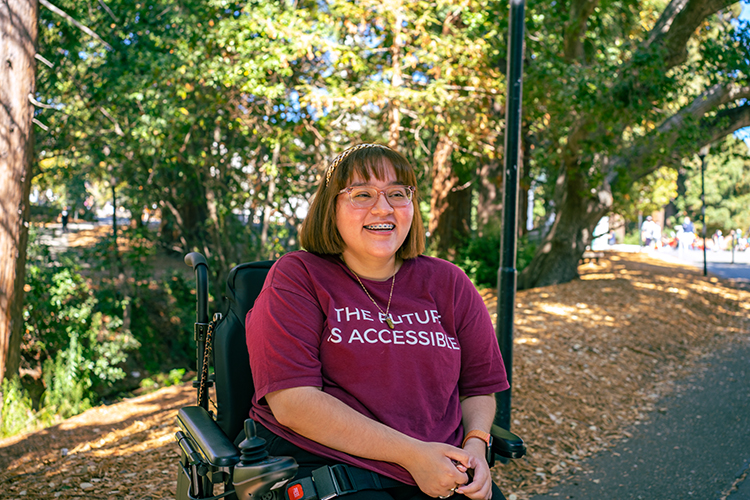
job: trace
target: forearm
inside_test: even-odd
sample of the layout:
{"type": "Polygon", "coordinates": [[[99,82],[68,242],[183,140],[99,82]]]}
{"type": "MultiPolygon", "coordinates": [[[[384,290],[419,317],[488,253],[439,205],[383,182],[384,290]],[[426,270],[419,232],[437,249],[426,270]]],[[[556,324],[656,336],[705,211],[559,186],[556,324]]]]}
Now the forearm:
{"type": "Polygon", "coordinates": [[[464,428],[464,432],[467,433],[472,430],[480,430],[485,432],[489,432],[494,420],[496,405],[494,395],[482,395],[468,397],[461,400],[462,416],[462,421],[464,428]]]}
{"type": "MultiPolygon", "coordinates": [[[[474,469],[472,482],[457,489],[456,492],[475,500],[485,500],[491,497],[491,487],[492,479],[486,459],[487,444],[482,440],[477,438],[467,440],[463,447],[465,451],[474,457],[474,469]]],[[[495,402],[494,395],[481,395],[464,398],[461,402],[462,412],[462,421],[465,433],[475,430],[489,432],[494,419],[495,411],[495,402]]]]}
{"type": "Polygon", "coordinates": [[[448,444],[423,442],[380,423],[361,414],[339,400],[313,387],[300,387],[267,394],[266,399],[277,421],[302,436],[328,447],[354,456],[401,465],[409,472],[421,490],[432,497],[448,494],[457,485],[466,483],[469,477],[463,472],[476,466],[476,460],[472,454],[448,444]],[[463,465],[462,469],[456,468],[458,463],[463,465]]]}
{"type": "Polygon", "coordinates": [[[374,460],[392,462],[404,466],[408,457],[415,453],[421,443],[417,440],[375,421],[356,411],[339,400],[314,387],[299,387],[267,394],[266,399],[275,417],[280,424],[311,440],[348,454],[374,460]]]}

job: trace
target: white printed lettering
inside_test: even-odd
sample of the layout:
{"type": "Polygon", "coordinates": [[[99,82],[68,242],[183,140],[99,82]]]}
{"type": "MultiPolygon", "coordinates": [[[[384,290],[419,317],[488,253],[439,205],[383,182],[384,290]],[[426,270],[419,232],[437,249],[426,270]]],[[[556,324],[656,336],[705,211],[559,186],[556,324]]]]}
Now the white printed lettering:
{"type": "Polygon", "coordinates": [[[383,333],[389,334],[391,333],[389,330],[385,329],[378,331],[378,337],[381,343],[385,343],[387,344],[393,342],[389,339],[390,340],[385,340],[383,337],[383,333]]]}
{"type": "Polygon", "coordinates": [[[359,309],[354,309],[352,313],[347,306],[346,311],[346,321],[348,322],[352,316],[356,316],[356,320],[360,320],[360,314],[359,309]]]}
{"type": "Polygon", "coordinates": [[[373,328],[371,328],[366,330],[365,329],[364,334],[365,340],[369,343],[377,343],[377,341],[376,339],[372,339],[372,341],[369,337],[369,333],[371,332],[376,334],[377,330],[373,328]]]}
{"type": "Polygon", "coordinates": [[[363,320],[372,321],[374,321],[369,310],[361,310],[363,320]]]}
{"type": "Polygon", "coordinates": [[[354,340],[358,340],[360,343],[364,343],[364,340],[359,332],[355,329],[356,330],[353,330],[350,336],[348,343],[352,343],[354,340]]]}
{"type": "Polygon", "coordinates": [[[416,345],[418,341],[417,337],[415,336],[416,332],[412,330],[409,330],[405,332],[406,338],[407,336],[407,342],[405,342],[409,345],[416,345]]]}
{"type": "Polygon", "coordinates": [[[340,336],[341,330],[338,328],[332,328],[331,330],[331,334],[328,338],[328,341],[332,343],[340,343],[342,340],[341,334],[340,336]]]}
{"type": "Polygon", "coordinates": [[[426,309],[425,312],[425,319],[423,322],[419,316],[419,313],[414,313],[416,320],[421,324],[425,324],[429,323],[430,319],[429,313],[426,309]]]}
{"type": "Polygon", "coordinates": [[[436,345],[439,347],[446,347],[447,343],[446,345],[445,337],[442,332],[436,332],[435,335],[436,341],[436,345]]]}
{"type": "Polygon", "coordinates": [[[334,311],[336,312],[337,316],[337,322],[341,323],[341,312],[345,311],[344,310],[344,308],[339,308],[341,309],[335,308],[334,311]]]}
{"type": "Polygon", "coordinates": [[[439,315],[437,310],[431,310],[430,312],[432,317],[432,321],[435,323],[436,323],[440,324],[440,320],[441,316],[439,315]]]}
{"type": "Polygon", "coordinates": [[[404,344],[403,335],[403,331],[394,330],[392,336],[394,345],[402,345],[404,344]]]}
{"type": "Polygon", "coordinates": [[[422,345],[430,345],[430,341],[427,335],[428,335],[427,332],[421,331],[418,334],[418,335],[420,339],[419,344],[422,345]]]}
{"type": "Polygon", "coordinates": [[[404,317],[408,320],[409,324],[413,324],[412,320],[411,319],[412,313],[410,313],[402,316],[400,317],[404,317]]]}

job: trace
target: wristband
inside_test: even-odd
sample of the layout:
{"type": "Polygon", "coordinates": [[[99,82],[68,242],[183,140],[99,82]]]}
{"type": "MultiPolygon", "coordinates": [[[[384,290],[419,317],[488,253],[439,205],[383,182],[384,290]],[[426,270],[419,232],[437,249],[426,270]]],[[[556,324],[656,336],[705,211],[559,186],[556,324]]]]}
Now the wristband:
{"type": "Polygon", "coordinates": [[[466,445],[467,441],[472,438],[476,438],[480,439],[486,443],[489,448],[491,440],[490,434],[480,430],[471,430],[466,434],[462,444],[462,449],[466,445]]]}

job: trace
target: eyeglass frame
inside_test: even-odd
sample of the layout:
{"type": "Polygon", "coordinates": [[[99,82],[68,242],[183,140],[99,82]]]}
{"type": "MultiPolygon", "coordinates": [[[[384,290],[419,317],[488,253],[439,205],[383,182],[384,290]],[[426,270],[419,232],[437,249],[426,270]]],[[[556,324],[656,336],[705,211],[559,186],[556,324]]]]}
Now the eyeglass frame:
{"type": "Polygon", "coordinates": [[[349,195],[349,200],[352,207],[356,209],[370,209],[376,205],[381,194],[392,209],[408,207],[412,202],[416,188],[410,185],[399,185],[390,187],[402,187],[407,189],[409,203],[402,206],[394,207],[390,202],[387,195],[386,190],[391,188],[379,189],[373,187],[363,186],[351,186],[341,189],[338,194],[340,195],[346,193],[349,195]],[[351,196],[352,189],[363,188],[375,189],[377,191],[377,195],[371,206],[367,207],[356,206],[351,196]]]}

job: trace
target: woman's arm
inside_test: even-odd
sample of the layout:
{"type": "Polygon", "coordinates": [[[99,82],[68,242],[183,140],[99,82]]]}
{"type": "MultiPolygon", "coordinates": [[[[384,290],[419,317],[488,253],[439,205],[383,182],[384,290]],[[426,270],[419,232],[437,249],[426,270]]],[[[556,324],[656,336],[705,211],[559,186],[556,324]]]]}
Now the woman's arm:
{"type": "Polygon", "coordinates": [[[278,422],[299,434],[326,446],[352,455],[375,460],[399,464],[410,473],[421,490],[432,497],[449,495],[451,489],[468,481],[468,476],[454,465],[454,461],[462,464],[468,469],[477,469],[476,459],[470,452],[442,443],[431,443],[419,441],[367,417],[356,411],[339,400],[315,387],[298,387],[269,393],[264,397],[278,422]]]}
{"type": "MultiPolygon", "coordinates": [[[[486,443],[479,438],[472,438],[465,442],[464,450],[474,457],[474,473],[472,482],[467,485],[457,489],[456,492],[475,500],[488,499],[492,496],[491,484],[492,480],[486,457],[486,443]]],[[[462,421],[465,433],[474,430],[480,430],[489,433],[495,414],[496,407],[494,395],[481,395],[463,398],[461,402],[462,412],[462,421]]]]}

